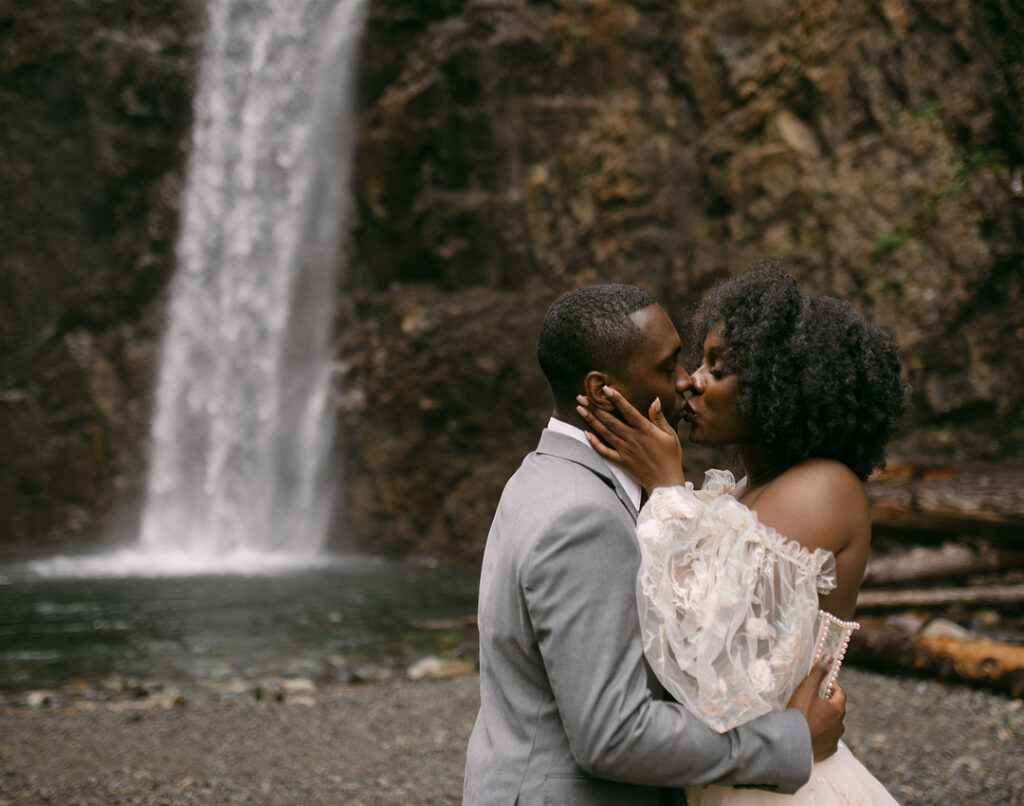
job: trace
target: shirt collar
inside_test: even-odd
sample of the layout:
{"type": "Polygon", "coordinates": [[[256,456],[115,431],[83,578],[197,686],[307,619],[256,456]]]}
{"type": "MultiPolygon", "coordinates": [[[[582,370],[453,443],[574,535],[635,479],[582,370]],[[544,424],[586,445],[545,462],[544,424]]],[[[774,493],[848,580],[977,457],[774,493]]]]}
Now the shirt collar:
{"type": "MultiPolygon", "coordinates": [[[[610,461],[604,460],[615,478],[622,487],[637,511],[639,511],[642,491],[641,485],[626,473],[621,467],[610,461]]],[[[580,441],[592,451],[594,450],[590,444],[583,430],[575,426],[551,416],[548,422],[548,429],[580,441]]]]}

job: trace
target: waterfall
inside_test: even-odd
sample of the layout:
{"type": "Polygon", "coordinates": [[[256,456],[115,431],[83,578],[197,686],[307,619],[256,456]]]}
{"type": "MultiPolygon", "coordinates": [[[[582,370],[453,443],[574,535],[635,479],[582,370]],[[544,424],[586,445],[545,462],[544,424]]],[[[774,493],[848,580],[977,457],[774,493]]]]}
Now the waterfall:
{"type": "Polygon", "coordinates": [[[328,463],[334,428],[329,403],[335,276],[343,256],[351,204],[349,190],[355,125],[354,76],[366,0],[209,0],[207,32],[196,100],[192,147],[182,206],[182,225],[156,393],[147,495],[143,512],[140,545],[143,555],[181,555],[216,568],[231,565],[231,557],[279,552],[293,558],[315,556],[323,546],[336,474],[328,463]]]}

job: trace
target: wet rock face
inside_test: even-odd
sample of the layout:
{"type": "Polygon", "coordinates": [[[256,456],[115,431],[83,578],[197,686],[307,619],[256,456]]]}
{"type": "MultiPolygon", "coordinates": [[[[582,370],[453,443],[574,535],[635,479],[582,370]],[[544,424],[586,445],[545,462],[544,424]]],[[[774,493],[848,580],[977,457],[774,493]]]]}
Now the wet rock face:
{"type": "Polygon", "coordinates": [[[200,4],[184,1],[135,4],[76,2],[73,12],[60,0],[38,2],[6,4],[0,12],[0,149],[0,197],[4,198],[0,223],[0,434],[5,456],[0,471],[0,539],[22,545],[72,538],[79,532],[94,534],[107,520],[117,489],[137,487],[146,432],[161,296],[172,267],[178,204],[189,132],[200,4]]]}
{"type": "MultiPolygon", "coordinates": [[[[378,1],[371,4],[363,57],[363,122],[357,157],[358,218],[339,302],[338,453],[347,467],[333,541],[338,546],[463,558],[478,557],[502,484],[536,440],[550,407],[535,358],[536,337],[545,308],[562,290],[591,281],[635,282],[652,290],[683,326],[688,307],[718,278],[765,254],[785,260],[806,289],[848,298],[900,341],[915,396],[915,426],[898,450],[926,458],[1012,457],[1024,442],[1021,296],[1024,233],[1023,14],[1013,1],[791,0],[782,3],[471,0],[416,3],[378,1]]],[[[162,298],[172,264],[202,5],[184,0],[140,4],[80,3],[72,15],[56,0],[0,9],[0,184],[5,204],[0,215],[0,435],[7,457],[0,467],[0,539],[27,542],[109,532],[110,513],[139,492],[162,298]]],[[[713,458],[689,453],[694,468],[713,458]]]]}
{"type": "Polygon", "coordinates": [[[1012,3],[795,0],[776,4],[731,2],[468,2],[420,16],[376,4],[367,41],[355,264],[344,281],[356,298],[346,303],[355,328],[341,337],[343,355],[352,355],[341,396],[349,480],[345,522],[362,546],[476,556],[503,481],[533,444],[548,412],[545,386],[533,358],[542,311],[562,289],[593,281],[631,281],[652,289],[678,321],[714,280],[763,254],[783,259],[808,290],[848,298],[900,342],[914,392],[914,424],[896,450],[925,459],[1015,456],[1023,439],[1024,373],[1008,352],[1019,353],[1024,335],[1021,287],[1024,252],[1023,13],[1012,3]]]}

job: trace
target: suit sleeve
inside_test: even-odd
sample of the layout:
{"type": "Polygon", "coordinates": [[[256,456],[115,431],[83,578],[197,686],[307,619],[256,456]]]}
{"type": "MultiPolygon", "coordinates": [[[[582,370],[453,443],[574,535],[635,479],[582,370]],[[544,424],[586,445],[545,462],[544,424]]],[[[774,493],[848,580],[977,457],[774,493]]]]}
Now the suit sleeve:
{"type": "Polygon", "coordinates": [[[634,535],[618,513],[599,507],[570,507],[554,518],[527,558],[522,577],[528,609],[546,671],[574,757],[582,769],[596,777],[651,786],[681,787],[709,783],[762,786],[789,793],[803,785],[810,776],[812,757],[809,731],[802,715],[793,709],[766,715],[720,735],[676,703],[653,700],[648,689],[635,603],[635,584],[639,558],[634,535]]]}

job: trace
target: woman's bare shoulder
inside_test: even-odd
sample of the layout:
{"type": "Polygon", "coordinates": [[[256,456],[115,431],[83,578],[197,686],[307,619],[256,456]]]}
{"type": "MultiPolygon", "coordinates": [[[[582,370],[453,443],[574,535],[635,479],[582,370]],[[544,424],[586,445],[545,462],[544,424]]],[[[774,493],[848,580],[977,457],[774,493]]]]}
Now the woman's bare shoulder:
{"type": "Polygon", "coordinates": [[[825,548],[835,552],[843,551],[853,540],[870,535],[870,516],[867,496],[859,479],[848,467],[835,460],[815,458],[801,463],[787,470],[772,482],[758,499],[755,508],[760,519],[780,532],[810,548],[825,548]]]}
{"type": "Polygon", "coordinates": [[[777,478],[775,483],[791,492],[791,487],[803,487],[813,489],[817,494],[833,492],[837,494],[848,494],[854,491],[863,492],[863,485],[856,475],[848,466],[837,460],[825,458],[813,458],[804,461],[788,469],[777,478]]]}

